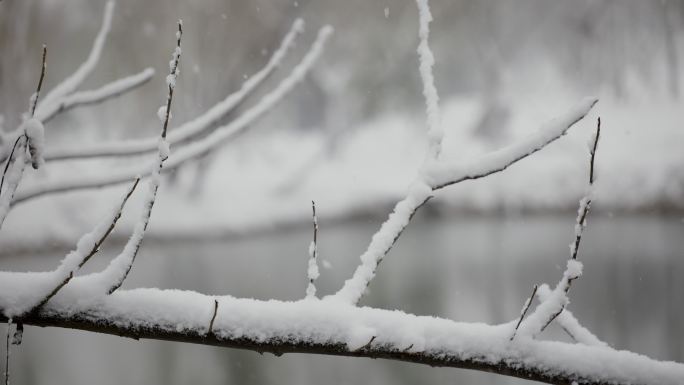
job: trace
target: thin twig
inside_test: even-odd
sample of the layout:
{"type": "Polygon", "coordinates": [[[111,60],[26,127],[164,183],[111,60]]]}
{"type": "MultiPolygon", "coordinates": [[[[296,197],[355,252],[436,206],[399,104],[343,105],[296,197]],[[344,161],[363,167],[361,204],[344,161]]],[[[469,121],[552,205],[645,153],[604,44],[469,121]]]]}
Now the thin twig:
{"type": "MultiPolygon", "coordinates": [[[[30,116],[33,117],[35,113],[36,106],[38,102],[40,91],[41,91],[46,71],[46,62],[47,46],[43,43],[41,70],[37,87],[35,93],[31,96],[30,101],[30,116]]],[[[13,159],[16,149],[22,137],[26,138],[26,133],[22,132],[17,138],[14,143],[11,150],[10,154],[7,159],[0,182],[0,194],[1,194],[7,172],[11,164],[14,160],[13,159]]]]}
{"type": "Polygon", "coordinates": [[[174,92],[175,84],[179,62],[181,54],[181,40],[183,31],[182,28],[182,22],[180,19],[178,22],[177,44],[176,49],[173,56],[173,63],[170,76],[173,78],[167,80],[168,89],[168,93],[166,107],[166,113],[161,135],[162,139],[166,139],[167,131],[169,120],[170,114],[170,110],[174,92]]]}
{"type": "Polygon", "coordinates": [[[315,281],[319,275],[319,271],[317,263],[318,257],[318,247],[317,243],[318,225],[318,219],[317,219],[315,202],[312,199],[312,212],[313,234],[313,238],[309,248],[309,256],[307,272],[308,284],[306,291],[306,297],[309,298],[314,297],[316,293],[316,288],[314,284],[315,281]]]}
{"type": "Polygon", "coordinates": [[[25,134],[23,134],[18,136],[13,145],[10,154],[7,159],[3,172],[2,177],[0,180],[0,193],[1,193],[4,183],[6,175],[10,166],[13,162],[14,155],[17,147],[18,147],[19,142],[24,136],[25,138],[25,134]]]}
{"type": "Polygon", "coordinates": [[[35,93],[31,99],[31,116],[32,118],[35,114],[36,107],[38,103],[39,97],[46,71],[46,63],[47,45],[43,44],[41,72],[38,85],[35,93]]]}
{"type": "Polygon", "coordinates": [[[37,311],[59,292],[73,277],[74,272],[79,269],[94,255],[99,251],[100,247],[111,233],[115,227],[122,214],[123,209],[129,199],[135,190],[139,183],[140,179],[137,178],[122,200],[109,226],[103,235],[96,241],[91,249],[78,264],[74,270],[70,271],[68,275],[50,292],[35,306],[26,313],[32,313],[37,311]]]}
{"type": "MultiPolygon", "coordinates": [[[[168,138],[172,145],[178,145],[203,136],[214,130],[219,126],[219,122],[240,107],[254,91],[279,68],[283,60],[294,45],[296,39],[303,31],[304,22],[300,18],[293,23],[290,30],[283,39],[279,47],[273,54],[266,65],[243,83],[240,89],[230,94],[224,99],[194,119],[184,123],[170,132],[168,138]]],[[[70,148],[52,149],[48,150],[45,155],[46,161],[92,158],[97,157],[113,157],[139,155],[156,151],[158,139],[156,136],[143,139],[118,141],[106,143],[95,143],[87,148],[76,146],[70,148]]],[[[75,94],[65,99],[71,99],[78,95],[75,94]]]]}
{"type": "Polygon", "coordinates": [[[131,270],[144,238],[145,232],[147,229],[159,188],[159,179],[168,155],[168,144],[166,137],[174,88],[175,88],[181,52],[182,24],[182,20],[178,20],[177,44],[172,57],[170,72],[167,78],[168,91],[166,105],[165,117],[160,136],[157,155],[157,161],[149,173],[152,175],[148,183],[150,191],[138,225],[143,224],[141,229],[136,228],[126,244],[123,250],[115,259],[110,266],[113,266],[116,262],[122,258],[128,258],[125,269],[120,276],[116,277],[107,291],[107,294],[111,294],[121,287],[131,270]]]}
{"type": "MultiPolygon", "coordinates": [[[[597,120],[597,126],[593,141],[590,147],[589,176],[589,190],[586,196],[581,200],[575,227],[575,239],[573,244],[571,244],[571,260],[576,262],[579,248],[586,223],[586,220],[590,210],[592,201],[593,187],[595,180],[595,157],[598,146],[598,142],[600,137],[601,122],[600,117],[597,120]]],[[[572,276],[566,271],[557,288],[562,287],[566,296],[571,288],[572,282],[579,276],[572,276]]],[[[542,333],[563,311],[566,305],[562,304],[556,312],[552,314],[538,332],[542,333]]]]}
{"type": "Polygon", "coordinates": [[[209,324],[207,335],[212,335],[213,333],[213,328],[214,322],[216,318],[217,314],[218,306],[219,305],[218,300],[214,299],[214,303],[213,314],[209,324]]]}
{"type": "Polygon", "coordinates": [[[511,342],[515,337],[516,333],[518,329],[529,309],[536,295],[538,289],[538,285],[536,284],[535,283],[532,293],[525,303],[523,309],[521,313],[518,321],[516,325],[513,333],[511,337],[510,338],[511,342]]]}
{"type": "MultiPolygon", "coordinates": [[[[577,219],[576,224],[580,230],[576,232],[576,236],[572,250],[571,258],[576,260],[581,241],[583,228],[586,224],[586,219],[589,212],[592,200],[590,196],[585,197],[586,201],[581,208],[581,212],[577,219]]],[[[595,162],[595,157],[599,140],[601,127],[601,120],[599,116],[597,119],[597,127],[593,143],[590,149],[589,176],[589,188],[591,189],[595,181],[595,170],[594,166],[595,162]]]]}
{"type": "Polygon", "coordinates": [[[362,351],[369,348],[374,340],[376,339],[376,336],[374,334],[366,344],[357,349],[353,350],[353,352],[357,352],[362,351]]]}
{"type": "MultiPolygon", "coordinates": [[[[166,171],[177,168],[194,160],[200,159],[212,152],[217,150],[227,142],[243,132],[255,121],[268,112],[286,96],[303,80],[321,55],[324,47],[333,30],[330,26],[325,26],[319,30],[318,36],[307,53],[286,78],[281,81],[277,86],[261,98],[259,102],[245,111],[234,120],[227,124],[218,128],[211,133],[195,142],[182,147],[170,161],[163,167],[166,171]]],[[[14,200],[13,205],[44,195],[78,190],[98,188],[119,184],[129,181],[137,175],[149,176],[150,172],[147,168],[136,167],[132,169],[120,170],[114,170],[105,176],[87,177],[80,175],[73,178],[66,178],[56,181],[51,181],[41,184],[37,183],[21,191],[14,200]]],[[[170,142],[175,143],[173,139],[175,130],[169,133],[170,142]]]]}

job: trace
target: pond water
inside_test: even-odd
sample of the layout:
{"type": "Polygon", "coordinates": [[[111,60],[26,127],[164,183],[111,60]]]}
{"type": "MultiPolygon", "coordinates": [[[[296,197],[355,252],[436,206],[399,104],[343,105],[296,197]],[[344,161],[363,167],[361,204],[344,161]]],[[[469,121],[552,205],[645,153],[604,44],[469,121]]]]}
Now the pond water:
{"type": "MultiPolygon", "coordinates": [[[[560,215],[417,217],[383,263],[363,304],[464,321],[504,322],[516,318],[534,283],[555,283],[562,273],[573,232],[574,214],[560,215]]],[[[392,361],[291,354],[277,357],[246,351],[160,341],[137,341],[104,335],[50,328],[27,327],[22,345],[12,351],[12,382],[20,384],[200,384],[445,384],[522,384],[526,381],[452,368],[437,368],[392,361]]],[[[585,326],[611,345],[663,360],[684,361],[684,221],[678,216],[641,215],[593,216],[579,252],[586,274],[572,286],[570,308],[585,326]]],[[[303,297],[306,284],[307,249],[312,229],[303,226],[251,236],[221,240],[147,240],[125,287],[153,287],[186,289],[211,294],[290,300],[303,297]]],[[[327,262],[318,281],[319,293],[332,293],[349,277],[380,219],[328,224],[322,220],[319,241],[321,258],[327,262]]],[[[0,255],[0,267],[4,270],[48,270],[58,262],[61,253],[53,251],[24,255],[0,255]]],[[[103,267],[120,245],[112,244],[88,265],[88,271],[103,267]]],[[[543,338],[567,339],[557,327],[544,333],[543,338]]]]}

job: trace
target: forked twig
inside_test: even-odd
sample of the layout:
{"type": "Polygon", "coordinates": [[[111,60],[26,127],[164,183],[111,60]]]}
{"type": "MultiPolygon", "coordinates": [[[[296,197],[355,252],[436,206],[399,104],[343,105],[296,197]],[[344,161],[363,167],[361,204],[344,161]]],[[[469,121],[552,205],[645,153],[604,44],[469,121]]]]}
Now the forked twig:
{"type": "Polygon", "coordinates": [[[32,307],[26,310],[24,314],[30,314],[36,312],[60,291],[73,277],[75,272],[81,268],[88,260],[98,252],[101,246],[114,229],[122,214],[124,208],[126,204],[138,185],[140,180],[136,179],[130,188],[128,189],[119,205],[114,211],[112,217],[106,219],[91,232],[82,237],[78,244],[76,250],[67,255],[55,272],[64,275],[63,279],[57,285],[32,307]],[[97,237],[91,248],[85,254],[81,249],[81,242],[91,236],[97,237]],[[100,231],[106,223],[109,223],[104,232],[100,231]]]}
{"type": "Polygon", "coordinates": [[[582,273],[582,263],[577,260],[578,250],[587,221],[587,217],[591,207],[593,191],[593,186],[596,179],[594,166],[596,153],[600,135],[601,121],[598,117],[596,131],[589,145],[590,158],[589,165],[588,191],[580,201],[575,227],[575,239],[570,245],[570,258],[567,262],[567,266],[560,281],[549,295],[547,299],[541,303],[530,316],[521,328],[525,328],[524,333],[533,337],[542,332],[563,312],[569,301],[567,295],[571,287],[573,281],[580,277],[582,273]]]}
{"type": "Polygon", "coordinates": [[[566,133],[569,128],[584,117],[598,100],[589,97],[572,110],[549,124],[537,132],[511,145],[484,155],[468,163],[439,160],[443,132],[439,124],[439,115],[438,98],[432,73],[433,56],[428,44],[429,24],[432,19],[427,0],[416,0],[420,12],[419,45],[420,70],[426,102],[429,149],[419,175],[410,187],[407,197],[396,204],[393,211],[372,238],[366,250],[360,257],[361,263],[339,291],[328,298],[356,305],[366,293],[369,284],[375,276],[379,265],[401,235],[417,211],[431,199],[434,192],[448,186],[468,180],[479,179],[504,170],[518,161],[540,150],[566,133]]]}

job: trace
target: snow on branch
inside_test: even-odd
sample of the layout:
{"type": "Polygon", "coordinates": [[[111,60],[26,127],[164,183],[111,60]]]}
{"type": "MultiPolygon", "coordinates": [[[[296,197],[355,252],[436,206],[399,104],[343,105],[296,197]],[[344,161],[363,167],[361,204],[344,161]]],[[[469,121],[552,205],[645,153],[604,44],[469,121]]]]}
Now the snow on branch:
{"type": "Polygon", "coordinates": [[[427,183],[434,189],[438,189],[467,180],[482,178],[504,170],[518,161],[542,149],[559,138],[565,135],[569,129],[586,116],[599,99],[591,97],[583,100],[563,114],[544,124],[535,132],[506,147],[491,152],[465,163],[452,161],[442,161],[431,164],[423,171],[427,183]]]}
{"type": "MultiPolygon", "coordinates": [[[[151,80],[155,72],[153,68],[147,68],[139,73],[116,80],[97,89],[93,90],[80,91],[67,95],[52,103],[48,104],[42,104],[37,115],[38,119],[45,123],[50,120],[58,114],[80,106],[91,105],[97,104],[123,94],[142,85],[151,80]]],[[[48,152],[46,160],[51,160],[48,152]]]]}
{"type": "Polygon", "coordinates": [[[468,163],[438,160],[442,137],[442,133],[439,124],[436,88],[434,89],[432,73],[432,55],[427,42],[431,17],[427,1],[417,0],[420,13],[420,39],[419,52],[421,60],[421,76],[424,82],[429,131],[429,146],[428,153],[417,177],[411,185],[406,198],[396,204],[393,211],[372,238],[368,248],[360,257],[361,263],[339,291],[327,299],[354,304],[359,302],[367,290],[368,285],[375,276],[379,264],[394,245],[418,209],[431,199],[434,191],[467,180],[481,178],[504,170],[518,161],[540,150],[563,135],[577,122],[582,119],[597,102],[596,98],[588,98],[562,116],[548,123],[535,133],[511,145],[484,155],[468,163]]]}
{"type": "Polygon", "coordinates": [[[577,259],[577,255],[583,232],[586,226],[587,217],[591,206],[593,186],[596,178],[594,168],[595,156],[600,135],[601,123],[600,117],[598,118],[596,131],[589,143],[589,152],[590,156],[589,165],[589,177],[587,193],[580,201],[575,228],[575,237],[574,242],[570,244],[570,258],[567,262],[567,266],[560,281],[552,291],[546,295],[546,299],[540,303],[532,314],[524,321],[519,330],[519,334],[531,337],[533,338],[543,331],[552,321],[562,313],[569,302],[567,294],[569,291],[573,281],[582,275],[583,265],[577,259]]]}
{"type": "MultiPolygon", "coordinates": [[[[169,142],[174,145],[190,140],[201,135],[219,122],[244,102],[248,96],[272,74],[281,64],[286,55],[294,44],[296,37],[302,33],[304,28],[304,21],[298,18],[292,26],[279,47],[273,54],[266,65],[259,71],[242,84],[239,90],[231,94],[198,117],[181,125],[169,133],[169,142]]],[[[146,153],[156,150],[157,141],[156,137],[139,140],[128,140],[106,143],[97,143],[86,148],[82,146],[70,148],[57,148],[48,152],[45,160],[51,161],[103,157],[128,156],[146,153]]]]}
{"type": "MultiPolygon", "coordinates": [[[[114,6],[114,1],[110,0],[105,8],[102,26],[96,38],[89,56],[85,62],[70,76],[48,93],[42,101],[38,104],[38,92],[31,97],[30,115],[42,124],[48,121],[60,113],[82,105],[91,105],[105,101],[137,88],[151,79],[153,72],[150,68],[140,73],[114,81],[96,90],[76,92],[77,89],[94,69],[98,62],[108,33],[110,29],[114,6]]],[[[9,152],[7,146],[2,145],[4,141],[0,139],[0,159],[6,159],[9,152]]],[[[9,135],[16,136],[24,134],[23,127],[19,127],[9,135]]],[[[45,70],[45,61],[43,61],[43,69],[41,73],[41,85],[45,70]]],[[[35,158],[31,158],[34,168],[36,167],[35,158]]],[[[46,50],[44,46],[43,58],[45,58],[46,50]]]]}
{"type": "Polygon", "coordinates": [[[28,325],[64,327],[139,339],[143,338],[187,342],[275,353],[304,353],[391,359],[428,365],[473,369],[555,384],[569,384],[574,381],[580,384],[625,384],[680,385],[684,374],[684,364],[670,362],[659,362],[638,354],[609,348],[559,342],[524,339],[509,340],[510,328],[508,324],[493,326],[477,323],[464,323],[428,316],[417,316],[399,311],[359,307],[326,301],[268,301],[210,296],[182,290],[136,289],[117,291],[111,295],[92,298],[55,298],[35,313],[19,320],[28,325]],[[355,349],[356,340],[368,341],[375,336],[373,344],[363,349],[355,349]],[[212,333],[208,332],[208,324],[212,324],[212,333]],[[214,318],[213,324],[207,321],[214,318]]]}
{"type": "MultiPolygon", "coordinates": [[[[216,150],[242,132],[259,118],[269,111],[300,83],[319,58],[328,39],[333,32],[333,28],[328,25],[319,30],[318,35],[310,49],[293,71],[255,105],[246,110],[234,120],[227,124],[218,128],[207,136],[179,148],[175,153],[174,157],[166,163],[165,170],[172,170],[190,161],[199,159],[216,150]]],[[[126,170],[116,170],[109,173],[65,178],[55,181],[39,182],[18,192],[12,204],[23,202],[44,195],[63,192],[97,188],[120,184],[131,180],[138,175],[149,176],[149,169],[134,168],[126,170]]]]}
{"type": "MultiPolygon", "coordinates": [[[[557,316],[556,321],[567,334],[575,341],[582,344],[594,346],[609,346],[604,342],[602,341],[586,328],[582,326],[572,313],[566,308],[557,316]]],[[[546,301],[550,298],[552,291],[547,284],[540,285],[537,293],[537,297],[540,302],[546,301]]]]}
{"type": "Polygon", "coordinates": [[[319,270],[317,262],[318,260],[318,247],[317,243],[318,233],[318,219],[317,219],[315,202],[313,200],[312,203],[313,238],[308,250],[308,254],[309,256],[307,272],[308,284],[306,291],[306,298],[314,298],[316,294],[315,280],[319,277],[319,270]]]}
{"type": "Polygon", "coordinates": [[[90,53],[88,57],[73,74],[64,80],[47,94],[43,102],[47,104],[58,101],[58,99],[74,92],[92,72],[95,68],[100,59],[103,48],[108,34],[111,28],[111,24],[115,2],[113,0],[109,0],[105,7],[102,24],[100,30],[95,39],[90,53]]]}
{"type": "Polygon", "coordinates": [[[430,32],[429,25],[432,20],[432,15],[430,11],[428,0],[416,0],[419,12],[419,31],[420,43],[417,50],[419,55],[420,63],[419,69],[423,86],[423,93],[426,105],[428,132],[429,151],[428,156],[434,159],[438,159],[441,149],[441,145],[443,137],[443,131],[441,125],[441,115],[439,107],[439,98],[437,90],[434,84],[434,78],[432,68],[435,61],[434,56],[429,46],[428,40],[430,32]]]}
{"type": "Polygon", "coordinates": [[[137,179],[127,191],[119,204],[115,206],[93,230],[80,238],[75,249],[64,257],[60,264],[55,270],[48,272],[26,272],[22,273],[10,272],[0,272],[0,294],[0,308],[5,317],[10,318],[23,316],[36,310],[46,303],[65,285],[72,279],[75,272],[81,267],[95,254],[114,228],[123,211],[125,205],[138,184],[137,179]]]}
{"type": "Polygon", "coordinates": [[[170,72],[167,78],[167,95],[165,103],[162,107],[164,111],[155,160],[150,168],[151,177],[148,182],[148,189],[139,218],[132,233],[120,254],[116,256],[104,270],[73,279],[69,285],[65,287],[57,298],[82,298],[83,296],[94,297],[111,294],[122,285],[132,267],[142,242],[151,217],[153,207],[156,200],[161,179],[161,172],[165,162],[169,156],[169,146],[166,138],[168,125],[171,115],[170,108],[172,103],[181,53],[182,21],[178,21],[177,43],[170,64],[170,72]]]}
{"type": "Polygon", "coordinates": [[[38,169],[43,163],[43,155],[44,129],[42,123],[34,117],[36,107],[42,87],[46,71],[46,63],[47,47],[43,44],[42,51],[42,62],[38,85],[35,92],[30,98],[28,119],[24,118],[25,119],[20,128],[10,135],[17,136],[7,157],[2,176],[0,180],[0,229],[10,210],[10,206],[23,175],[26,162],[26,151],[28,147],[30,154],[30,159],[34,169],[38,169]],[[4,183],[7,177],[7,184],[4,183]]]}

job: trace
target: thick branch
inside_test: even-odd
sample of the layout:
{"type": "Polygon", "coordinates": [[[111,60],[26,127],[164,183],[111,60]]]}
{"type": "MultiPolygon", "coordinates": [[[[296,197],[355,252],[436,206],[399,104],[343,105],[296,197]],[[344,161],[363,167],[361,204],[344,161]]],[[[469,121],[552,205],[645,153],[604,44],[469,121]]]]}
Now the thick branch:
{"type": "MultiPolygon", "coordinates": [[[[138,289],[117,292],[109,296],[94,298],[91,302],[76,298],[63,298],[58,303],[50,302],[40,312],[15,321],[31,325],[77,329],[138,339],[143,338],[184,342],[275,353],[302,353],[390,359],[429,365],[472,369],[555,384],[570,384],[574,381],[580,384],[656,384],[679,385],[684,377],[684,365],[672,362],[659,362],[634,353],[584,345],[526,339],[509,341],[510,325],[495,326],[462,323],[431,317],[421,317],[395,311],[349,306],[327,301],[300,301],[296,302],[264,301],[220,297],[218,306],[214,297],[176,290],[138,289]],[[352,349],[347,340],[358,331],[367,329],[371,332],[362,342],[376,336],[372,345],[364,349],[352,349]],[[212,326],[212,333],[208,333],[207,321],[216,307],[219,311],[212,326]]],[[[7,319],[0,316],[0,323],[7,319]]]]}

